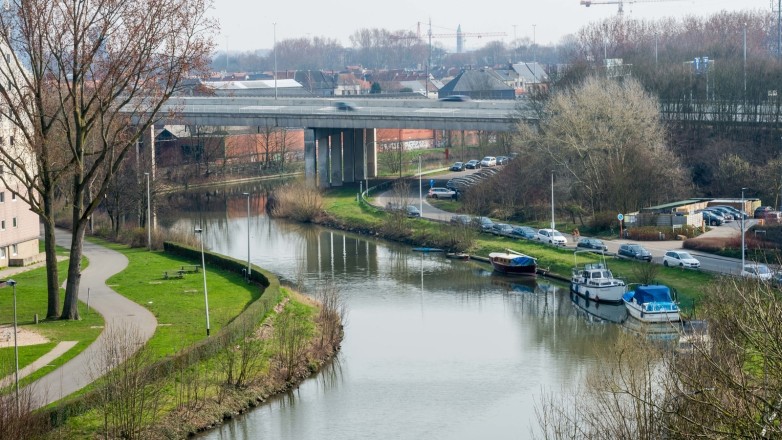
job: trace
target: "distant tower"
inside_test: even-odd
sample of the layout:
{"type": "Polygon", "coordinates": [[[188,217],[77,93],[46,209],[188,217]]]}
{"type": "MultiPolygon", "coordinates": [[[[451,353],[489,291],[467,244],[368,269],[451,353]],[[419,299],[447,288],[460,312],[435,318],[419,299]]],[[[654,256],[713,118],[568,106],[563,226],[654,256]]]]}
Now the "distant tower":
{"type": "Polygon", "coordinates": [[[463,37],[462,32],[460,24],[457,29],[456,36],[457,53],[463,53],[463,37]]]}

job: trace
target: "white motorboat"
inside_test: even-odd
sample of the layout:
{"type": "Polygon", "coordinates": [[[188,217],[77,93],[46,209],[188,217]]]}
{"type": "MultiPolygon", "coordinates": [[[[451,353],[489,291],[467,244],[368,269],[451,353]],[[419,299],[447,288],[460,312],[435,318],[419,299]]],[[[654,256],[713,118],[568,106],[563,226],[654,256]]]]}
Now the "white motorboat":
{"type": "MultiPolygon", "coordinates": [[[[600,263],[589,263],[579,266],[576,261],[572,270],[571,281],[571,290],[577,294],[587,299],[602,302],[622,303],[622,296],[626,290],[625,282],[620,279],[615,278],[610,270],[608,270],[606,265],[604,255],[601,253],[602,258],[600,263]]],[[[593,251],[576,251],[573,256],[577,261],[577,254],[585,252],[596,253],[593,251]]]]}

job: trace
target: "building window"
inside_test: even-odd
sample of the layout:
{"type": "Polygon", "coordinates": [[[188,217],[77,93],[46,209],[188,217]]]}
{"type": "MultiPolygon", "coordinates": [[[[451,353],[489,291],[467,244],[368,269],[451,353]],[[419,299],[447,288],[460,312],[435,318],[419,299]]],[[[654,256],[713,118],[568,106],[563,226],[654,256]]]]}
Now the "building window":
{"type": "Polygon", "coordinates": [[[12,201],[16,201],[17,197],[16,198],[16,193],[13,193],[12,191],[12,201]]]}
{"type": "Polygon", "coordinates": [[[11,248],[11,250],[12,256],[16,256],[18,252],[17,253],[18,249],[17,244],[13,244],[11,248]]]}
{"type": "Polygon", "coordinates": [[[6,257],[6,248],[2,247],[0,247],[0,260],[5,259],[6,257]]]}
{"type": "Polygon", "coordinates": [[[12,221],[12,225],[15,229],[17,226],[17,218],[15,217],[13,217],[12,221]]]}
{"type": "Polygon", "coordinates": [[[0,230],[4,230],[6,229],[5,226],[5,220],[0,220],[0,230]]]}
{"type": "Polygon", "coordinates": [[[5,201],[5,193],[4,191],[0,191],[0,203],[4,203],[5,201]]]}
{"type": "Polygon", "coordinates": [[[10,136],[9,139],[9,144],[10,146],[14,146],[15,144],[15,140],[14,136],[10,136]]]}

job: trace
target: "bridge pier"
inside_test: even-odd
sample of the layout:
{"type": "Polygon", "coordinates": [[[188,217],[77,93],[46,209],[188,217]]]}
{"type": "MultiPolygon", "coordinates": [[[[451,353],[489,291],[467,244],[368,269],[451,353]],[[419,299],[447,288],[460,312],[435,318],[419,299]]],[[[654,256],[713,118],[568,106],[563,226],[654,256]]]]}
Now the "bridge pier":
{"type": "Polygon", "coordinates": [[[318,187],[322,189],[329,187],[329,129],[315,129],[314,131],[316,144],[317,144],[317,175],[318,187]]]}
{"type": "Polygon", "coordinates": [[[356,155],[355,132],[358,130],[352,129],[344,129],[342,132],[343,170],[343,182],[347,183],[350,182],[355,182],[356,168],[356,164],[355,159],[356,155]]]}
{"type": "Polygon", "coordinates": [[[364,140],[366,171],[365,178],[373,178],[377,177],[377,136],[376,129],[364,129],[364,140]]]}
{"type": "Polygon", "coordinates": [[[315,183],[316,173],[316,147],[315,130],[311,129],[304,129],[304,158],[305,178],[308,184],[312,184],[315,183]]]}
{"type": "Polygon", "coordinates": [[[331,186],[343,186],[342,169],[343,160],[342,151],[342,130],[338,129],[329,129],[330,139],[330,147],[331,145],[330,154],[330,182],[331,186]]]}

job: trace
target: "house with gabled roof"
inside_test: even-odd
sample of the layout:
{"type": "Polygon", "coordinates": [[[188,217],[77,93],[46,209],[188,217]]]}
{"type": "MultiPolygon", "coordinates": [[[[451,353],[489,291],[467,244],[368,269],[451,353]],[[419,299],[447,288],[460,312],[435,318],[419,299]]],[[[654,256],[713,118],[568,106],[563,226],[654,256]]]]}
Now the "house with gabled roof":
{"type": "Polygon", "coordinates": [[[443,86],[438,93],[438,97],[442,98],[453,95],[463,95],[468,96],[473,99],[515,99],[515,90],[504,82],[502,77],[493,70],[488,68],[463,70],[452,80],[443,86]]]}

